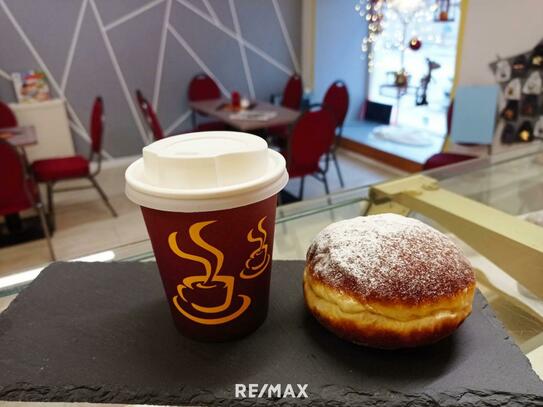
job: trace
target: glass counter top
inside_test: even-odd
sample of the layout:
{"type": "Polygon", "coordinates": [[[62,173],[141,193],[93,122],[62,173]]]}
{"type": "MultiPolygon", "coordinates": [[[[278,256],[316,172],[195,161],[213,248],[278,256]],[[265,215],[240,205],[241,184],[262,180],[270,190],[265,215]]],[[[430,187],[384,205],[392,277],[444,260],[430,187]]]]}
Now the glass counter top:
{"type": "MultiPolygon", "coordinates": [[[[543,210],[543,149],[541,144],[533,144],[502,154],[473,160],[426,172],[425,175],[438,180],[441,187],[515,216],[526,216],[543,210]]],[[[305,259],[306,250],[314,236],[323,228],[333,222],[365,214],[370,204],[370,186],[345,191],[320,198],[282,206],[277,209],[274,255],[274,259],[305,259]]],[[[479,288],[514,339],[526,354],[543,345],[543,302],[536,298],[488,260],[457,239],[476,269],[479,288]]],[[[150,242],[145,240],[89,256],[83,259],[89,261],[154,261],[150,242]]],[[[0,298],[0,310],[4,306],[38,274],[40,269],[20,274],[8,284],[3,283],[0,277],[0,298]]],[[[439,225],[417,213],[410,213],[415,217],[443,230],[439,225]]],[[[543,372],[543,356],[540,362],[533,362],[535,370],[543,372]]]]}

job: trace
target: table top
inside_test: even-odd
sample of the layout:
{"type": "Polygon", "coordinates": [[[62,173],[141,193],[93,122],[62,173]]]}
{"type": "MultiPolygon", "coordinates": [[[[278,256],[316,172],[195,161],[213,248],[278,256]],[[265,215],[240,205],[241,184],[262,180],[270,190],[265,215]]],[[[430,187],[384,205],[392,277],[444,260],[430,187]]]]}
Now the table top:
{"type": "Polygon", "coordinates": [[[34,126],[20,126],[18,127],[4,128],[0,128],[0,139],[5,140],[11,144],[16,147],[23,147],[32,145],[37,144],[38,141],[34,126]]]}
{"type": "Polygon", "coordinates": [[[232,127],[242,131],[258,130],[278,126],[289,125],[295,122],[300,115],[299,111],[294,110],[262,101],[254,101],[252,108],[248,111],[252,113],[263,112],[269,112],[276,115],[268,120],[258,120],[236,119],[231,116],[236,113],[226,107],[231,101],[226,98],[219,98],[194,102],[190,102],[189,105],[193,110],[207,115],[227,124],[232,127]]]}

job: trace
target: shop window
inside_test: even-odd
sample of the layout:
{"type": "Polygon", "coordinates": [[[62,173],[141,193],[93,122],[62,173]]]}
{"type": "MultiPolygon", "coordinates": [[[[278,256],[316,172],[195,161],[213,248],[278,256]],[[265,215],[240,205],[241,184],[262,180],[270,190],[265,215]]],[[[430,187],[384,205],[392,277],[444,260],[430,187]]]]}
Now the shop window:
{"type": "MultiPolygon", "coordinates": [[[[369,83],[368,98],[372,101],[394,105],[392,120],[397,125],[424,129],[443,136],[446,132],[446,112],[450,102],[450,95],[454,79],[460,11],[459,3],[449,3],[446,14],[443,13],[443,2],[417,0],[403,1],[395,1],[383,2],[382,21],[379,28],[379,32],[375,34],[371,46],[367,46],[367,37],[361,46],[369,50],[370,54],[366,54],[369,64],[369,83]],[[431,69],[431,81],[425,86],[424,81],[431,69]]],[[[368,19],[371,25],[371,15],[368,19]]]]}

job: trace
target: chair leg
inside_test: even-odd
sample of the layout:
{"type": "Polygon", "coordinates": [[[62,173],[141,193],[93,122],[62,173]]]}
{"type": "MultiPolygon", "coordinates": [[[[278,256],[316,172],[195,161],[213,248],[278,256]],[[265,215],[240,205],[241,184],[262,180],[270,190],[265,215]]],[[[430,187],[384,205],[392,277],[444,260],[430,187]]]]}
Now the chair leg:
{"type": "Polygon", "coordinates": [[[197,121],[196,112],[193,110],[192,109],[191,115],[191,119],[192,129],[195,130],[197,126],[197,121]]]}
{"type": "Polygon", "coordinates": [[[325,173],[322,173],[322,179],[324,186],[326,195],[329,195],[330,193],[327,178],[325,173]]]}
{"type": "Polygon", "coordinates": [[[305,180],[305,176],[301,177],[299,196],[300,201],[303,200],[304,186],[305,180]]]}
{"type": "Polygon", "coordinates": [[[335,151],[333,151],[332,154],[332,158],[337,172],[340,184],[340,185],[343,189],[344,185],[344,181],[342,175],[337,157],[335,151]]]}
{"type": "Polygon", "coordinates": [[[87,177],[93,185],[112,214],[114,218],[118,216],[115,210],[110,203],[106,195],[97,182],[92,176],[87,177]]]}
{"type": "Polygon", "coordinates": [[[46,186],[47,194],[47,214],[49,219],[49,223],[53,229],[56,225],[54,205],[53,196],[53,183],[51,182],[47,182],[46,186]]]}
{"type": "Polygon", "coordinates": [[[36,209],[38,213],[40,220],[42,228],[44,232],[52,260],[55,261],[56,259],[51,240],[51,236],[43,208],[43,206],[40,202],[36,205],[36,209]]]}

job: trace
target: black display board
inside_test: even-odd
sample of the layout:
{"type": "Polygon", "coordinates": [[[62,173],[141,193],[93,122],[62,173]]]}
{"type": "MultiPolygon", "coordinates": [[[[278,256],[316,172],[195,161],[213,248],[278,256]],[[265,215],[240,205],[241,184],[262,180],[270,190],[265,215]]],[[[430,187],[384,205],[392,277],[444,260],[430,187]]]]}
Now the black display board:
{"type": "Polygon", "coordinates": [[[393,406],[450,406],[454,405],[511,406],[543,405],[543,384],[531,369],[528,360],[511,340],[480,294],[476,296],[473,313],[453,336],[435,345],[415,350],[393,351],[374,350],[344,342],[321,327],[304,308],[301,281],[304,262],[275,261],[274,265],[269,316],[264,325],[249,337],[233,342],[216,344],[195,342],[180,335],[173,326],[155,263],[56,263],[44,270],[31,286],[23,291],[0,317],[0,400],[100,402],[193,405],[248,405],[279,404],[393,406]],[[307,384],[308,399],[235,398],[235,384],[272,384],[293,385],[295,394],[299,393],[297,384],[307,384]]]}

